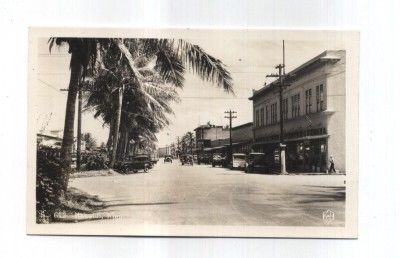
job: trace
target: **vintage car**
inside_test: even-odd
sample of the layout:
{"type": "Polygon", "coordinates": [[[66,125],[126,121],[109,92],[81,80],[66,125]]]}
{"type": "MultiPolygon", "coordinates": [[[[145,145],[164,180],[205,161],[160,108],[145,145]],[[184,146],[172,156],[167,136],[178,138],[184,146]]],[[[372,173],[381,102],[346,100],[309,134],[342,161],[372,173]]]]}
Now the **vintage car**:
{"type": "Polygon", "coordinates": [[[228,164],[228,160],[226,156],[220,153],[214,153],[212,157],[212,167],[219,166],[226,167],[228,164]]]}
{"type": "Polygon", "coordinates": [[[172,157],[167,155],[164,157],[164,163],[168,162],[172,163],[172,157]]]}
{"type": "Polygon", "coordinates": [[[206,153],[199,153],[197,156],[197,164],[200,165],[201,163],[206,164],[210,164],[210,162],[211,158],[212,158],[210,154],[206,153]]]}
{"type": "Polygon", "coordinates": [[[246,154],[242,153],[233,153],[232,158],[232,159],[231,169],[234,169],[245,170],[246,166],[246,154]]]}
{"type": "Polygon", "coordinates": [[[118,168],[121,172],[125,173],[129,173],[131,172],[136,173],[141,170],[147,173],[149,169],[151,169],[153,165],[148,155],[137,155],[135,156],[131,156],[124,160],[119,163],[118,168]]]}
{"type": "Polygon", "coordinates": [[[248,173],[256,172],[263,173],[267,173],[271,171],[271,164],[268,163],[266,156],[264,153],[260,153],[254,152],[248,155],[246,162],[246,167],[245,172],[248,173]]]}
{"type": "Polygon", "coordinates": [[[182,165],[188,164],[189,165],[193,165],[193,155],[188,154],[184,154],[180,156],[180,160],[182,165]]]}

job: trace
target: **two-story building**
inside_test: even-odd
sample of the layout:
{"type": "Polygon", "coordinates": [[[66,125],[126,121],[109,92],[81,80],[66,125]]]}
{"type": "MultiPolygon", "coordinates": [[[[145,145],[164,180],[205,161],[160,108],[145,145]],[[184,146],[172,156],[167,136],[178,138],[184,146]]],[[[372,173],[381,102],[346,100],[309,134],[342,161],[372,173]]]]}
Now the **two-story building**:
{"type": "MultiPolygon", "coordinates": [[[[283,90],[282,113],[284,121],[284,141],[287,145],[286,154],[288,171],[326,171],[329,165],[328,160],[330,155],[334,158],[336,169],[342,172],[346,171],[345,162],[345,119],[346,97],[346,82],[345,78],[346,64],[346,53],[344,50],[326,51],[303,64],[287,74],[287,79],[283,90]]],[[[279,151],[280,119],[279,86],[278,79],[260,89],[255,91],[249,99],[253,101],[253,113],[254,117],[253,130],[254,150],[266,153],[271,162],[275,160],[279,151]]]]}
{"type": "MultiPolygon", "coordinates": [[[[232,153],[243,153],[248,154],[251,150],[253,139],[253,122],[243,124],[233,127],[232,128],[232,153]]],[[[225,154],[228,152],[230,144],[229,133],[229,129],[227,137],[228,138],[213,140],[210,143],[210,147],[203,149],[209,153],[221,153],[225,154]]]]}
{"type": "Polygon", "coordinates": [[[195,133],[196,143],[196,152],[201,152],[204,148],[208,148],[211,147],[211,141],[230,138],[229,137],[229,128],[208,124],[204,125],[201,125],[194,129],[195,133]]]}

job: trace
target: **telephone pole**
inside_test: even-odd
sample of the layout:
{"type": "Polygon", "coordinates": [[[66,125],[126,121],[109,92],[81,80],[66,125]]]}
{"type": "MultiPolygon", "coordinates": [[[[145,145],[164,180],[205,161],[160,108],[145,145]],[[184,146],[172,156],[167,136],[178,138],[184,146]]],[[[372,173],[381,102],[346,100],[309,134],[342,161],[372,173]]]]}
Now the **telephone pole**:
{"type": "Polygon", "coordinates": [[[232,157],[232,125],[232,120],[238,117],[234,116],[237,112],[231,110],[223,112],[229,115],[224,117],[228,119],[229,119],[229,149],[228,156],[229,154],[228,160],[231,161],[232,157]]]}
{"type": "Polygon", "coordinates": [[[274,69],[278,69],[278,74],[272,74],[265,76],[268,77],[277,77],[279,81],[279,105],[280,113],[279,111],[280,118],[279,116],[280,124],[280,145],[279,143],[280,151],[280,173],[283,174],[288,174],[286,170],[286,146],[284,138],[284,134],[283,101],[283,88],[289,85],[284,85],[286,77],[285,68],[285,50],[284,39],[283,42],[283,60],[282,64],[278,64],[274,69]]]}

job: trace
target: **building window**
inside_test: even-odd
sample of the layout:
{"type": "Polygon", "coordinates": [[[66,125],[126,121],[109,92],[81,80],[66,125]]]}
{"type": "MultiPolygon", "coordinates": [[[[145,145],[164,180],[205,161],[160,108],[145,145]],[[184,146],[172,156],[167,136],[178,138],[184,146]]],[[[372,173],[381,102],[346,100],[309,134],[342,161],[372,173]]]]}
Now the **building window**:
{"type": "Polygon", "coordinates": [[[260,126],[264,126],[265,125],[264,122],[264,107],[262,107],[260,111],[260,126]]]}
{"type": "Polygon", "coordinates": [[[320,111],[324,110],[324,89],[323,84],[316,86],[316,98],[317,108],[317,112],[320,111]]]}
{"type": "Polygon", "coordinates": [[[306,114],[312,113],[311,112],[312,100],[312,89],[307,89],[309,90],[306,90],[305,94],[306,98],[305,105],[305,110],[306,114]]]}
{"type": "Polygon", "coordinates": [[[277,103],[273,103],[272,105],[271,103],[271,124],[277,123],[277,103]]]}
{"type": "Polygon", "coordinates": [[[255,120],[256,123],[255,122],[256,126],[257,127],[259,127],[259,110],[256,110],[256,115],[255,113],[256,118],[256,122],[255,120]]]}
{"type": "Polygon", "coordinates": [[[269,116],[268,109],[268,105],[266,105],[265,108],[265,123],[266,125],[269,124],[269,116]]]}
{"type": "Polygon", "coordinates": [[[288,100],[286,97],[284,100],[283,98],[282,107],[282,112],[283,120],[287,120],[288,118],[288,100]]]}
{"type": "Polygon", "coordinates": [[[299,116],[300,114],[300,94],[296,94],[291,97],[292,105],[292,118],[295,118],[299,116]]]}

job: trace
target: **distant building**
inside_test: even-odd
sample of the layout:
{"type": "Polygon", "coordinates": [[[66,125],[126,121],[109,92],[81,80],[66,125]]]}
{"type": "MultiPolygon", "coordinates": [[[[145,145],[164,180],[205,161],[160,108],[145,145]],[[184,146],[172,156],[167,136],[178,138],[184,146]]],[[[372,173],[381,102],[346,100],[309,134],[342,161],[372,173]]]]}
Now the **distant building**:
{"type": "MultiPolygon", "coordinates": [[[[232,127],[232,145],[233,153],[243,153],[248,154],[251,149],[253,137],[253,123],[249,122],[238,126],[232,127]]],[[[207,152],[213,153],[218,152],[227,153],[230,144],[229,137],[229,128],[227,138],[214,140],[210,141],[210,146],[204,149],[207,152]]]]}
{"type": "MultiPolygon", "coordinates": [[[[335,167],[341,171],[346,171],[345,150],[345,124],[346,90],[345,72],[346,68],[346,53],[343,49],[338,51],[326,51],[288,73],[290,86],[284,87],[283,98],[284,138],[287,145],[287,166],[289,170],[327,171],[328,159],[331,154],[335,161],[335,167]]],[[[254,92],[249,99],[253,101],[253,108],[254,122],[253,126],[254,140],[253,150],[265,152],[272,162],[278,153],[279,143],[279,121],[280,117],[278,83],[275,81],[254,92]]]]}
{"type": "MultiPolygon", "coordinates": [[[[40,146],[45,146],[55,148],[61,148],[63,137],[63,130],[52,130],[44,132],[45,131],[43,131],[37,134],[37,144],[40,146]]],[[[78,138],[74,137],[74,141],[72,149],[72,153],[76,153],[77,149],[77,139],[78,138]]],[[[81,145],[81,150],[83,153],[86,149],[86,143],[82,138],[81,145]]]]}
{"type": "Polygon", "coordinates": [[[244,124],[233,127],[232,126],[232,131],[233,153],[246,153],[246,154],[250,152],[253,141],[253,124],[254,123],[250,122],[244,124]]]}
{"type": "Polygon", "coordinates": [[[163,157],[171,155],[171,147],[169,146],[165,146],[167,147],[162,147],[158,148],[158,155],[159,157],[163,157]]]}
{"type": "Polygon", "coordinates": [[[49,133],[44,133],[38,133],[37,136],[37,142],[38,146],[44,146],[54,148],[56,149],[61,148],[62,140],[62,138],[56,136],[49,133]]]}
{"type": "Polygon", "coordinates": [[[202,125],[194,129],[195,133],[196,143],[196,152],[201,152],[204,148],[208,148],[211,147],[211,141],[225,139],[229,138],[229,128],[225,127],[208,124],[206,125],[202,125]]]}

